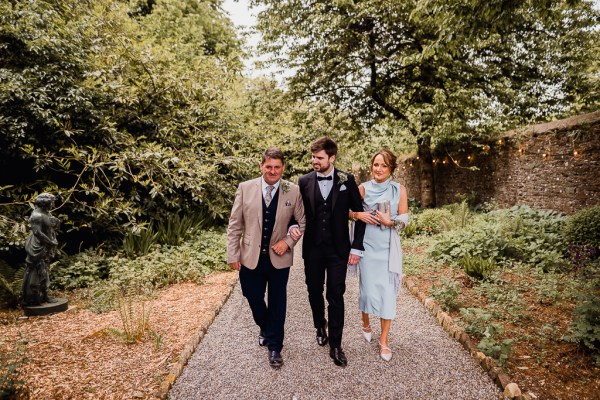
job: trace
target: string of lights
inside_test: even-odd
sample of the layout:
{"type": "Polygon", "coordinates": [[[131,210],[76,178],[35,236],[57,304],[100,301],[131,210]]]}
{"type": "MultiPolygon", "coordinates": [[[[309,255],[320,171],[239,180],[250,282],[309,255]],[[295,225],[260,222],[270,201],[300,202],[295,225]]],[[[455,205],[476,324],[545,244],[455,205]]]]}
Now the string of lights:
{"type": "MultiPolygon", "coordinates": [[[[566,161],[582,159],[586,152],[579,149],[574,146],[567,151],[558,152],[555,150],[549,150],[553,146],[547,145],[540,147],[534,146],[534,150],[529,150],[529,148],[521,144],[515,144],[517,156],[522,157],[540,157],[545,161],[553,160],[566,161]]],[[[459,167],[469,168],[469,166],[473,166],[478,158],[489,155],[492,151],[492,147],[488,145],[483,145],[479,154],[472,152],[463,159],[453,157],[449,154],[444,157],[434,157],[432,161],[434,165],[455,165],[459,167]]],[[[415,167],[419,159],[418,156],[413,159],[406,160],[403,166],[403,169],[415,167]]],[[[511,146],[510,142],[501,139],[494,143],[500,147],[505,146],[511,146]]]]}

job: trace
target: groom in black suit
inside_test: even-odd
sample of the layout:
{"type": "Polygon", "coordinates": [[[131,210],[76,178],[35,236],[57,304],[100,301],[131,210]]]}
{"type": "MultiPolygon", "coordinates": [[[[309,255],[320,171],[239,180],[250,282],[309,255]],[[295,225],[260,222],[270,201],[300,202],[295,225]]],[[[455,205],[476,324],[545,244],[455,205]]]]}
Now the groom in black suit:
{"type": "MultiPolygon", "coordinates": [[[[341,346],[344,318],[344,304],[345,282],[348,264],[355,265],[362,255],[365,224],[360,221],[356,222],[353,242],[350,244],[348,216],[350,210],[357,212],[363,210],[359,191],[353,175],[335,169],[333,165],[337,152],[337,145],[331,138],[323,137],[314,142],[310,148],[312,156],[311,160],[314,171],[299,178],[299,185],[305,209],[306,221],[302,251],[305,267],[306,281],[318,345],[325,346],[329,340],[331,357],[337,366],[347,366],[347,360],[341,346]],[[323,291],[325,282],[329,323],[325,318],[323,291]],[[327,333],[329,327],[329,339],[327,333]]],[[[292,237],[296,233],[291,230],[292,237]]]]}

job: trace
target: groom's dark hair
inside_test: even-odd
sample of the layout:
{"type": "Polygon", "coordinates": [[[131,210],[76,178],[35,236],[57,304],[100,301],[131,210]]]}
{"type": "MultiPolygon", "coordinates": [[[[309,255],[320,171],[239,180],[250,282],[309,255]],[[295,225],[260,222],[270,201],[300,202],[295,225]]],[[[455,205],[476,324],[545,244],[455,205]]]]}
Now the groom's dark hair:
{"type": "Polygon", "coordinates": [[[311,153],[320,152],[318,151],[324,150],[329,157],[337,155],[337,150],[338,150],[336,142],[326,136],[320,138],[313,142],[310,148],[311,153]]]}

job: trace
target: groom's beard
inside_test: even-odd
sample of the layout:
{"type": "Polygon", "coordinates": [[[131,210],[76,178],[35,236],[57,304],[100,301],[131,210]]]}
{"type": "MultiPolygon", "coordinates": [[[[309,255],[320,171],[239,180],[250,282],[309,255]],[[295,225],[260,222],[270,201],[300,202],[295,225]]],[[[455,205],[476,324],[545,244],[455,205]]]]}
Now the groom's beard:
{"type": "Polygon", "coordinates": [[[324,165],[316,163],[313,163],[313,169],[318,172],[324,173],[325,171],[329,171],[331,165],[332,164],[328,162],[328,163],[324,165]]]}

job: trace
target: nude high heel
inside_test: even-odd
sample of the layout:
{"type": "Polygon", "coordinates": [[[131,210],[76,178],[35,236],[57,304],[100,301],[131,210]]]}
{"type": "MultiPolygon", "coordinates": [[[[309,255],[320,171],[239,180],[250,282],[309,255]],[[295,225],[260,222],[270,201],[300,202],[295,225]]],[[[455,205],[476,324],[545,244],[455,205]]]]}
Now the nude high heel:
{"type": "Polygon", "coordinates": [[[371,325],[367,325],[362,327],[362,335],[365,340],[369,343],[371,342],[372,338],[372,330],[370,326],[371,325]]]}
{"type": "Polygon", "coordinates": [[[383,345],[380,341],[379,343],[380,347],[380,355],[383,360],[387,362],[389,362],[390,361],[392,357],[392,353],[391,349],[387,346],[383,345]],[[390,353],[384,353],[384,351],[388,351],[390,353]]]}

